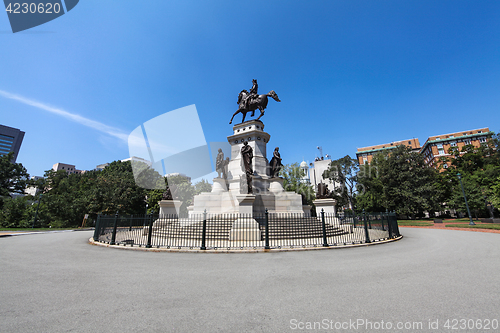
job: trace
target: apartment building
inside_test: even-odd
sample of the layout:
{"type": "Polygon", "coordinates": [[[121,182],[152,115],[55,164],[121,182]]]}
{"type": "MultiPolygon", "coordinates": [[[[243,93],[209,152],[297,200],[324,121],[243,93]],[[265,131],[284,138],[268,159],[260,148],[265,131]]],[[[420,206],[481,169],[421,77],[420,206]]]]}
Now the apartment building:
{"type": "Polygon", "coordinates": [[[75,165],[73,165],[62,163],[57,163],[53,165],[52,169],[55,171],[63,170],[67,172],[69,174],[84,173],[85,171],[76,169],[75,165]]]}
{"type": "Polygon", "coordinates": [[[485,142],[494,134],[487,127],[478,129],[439,135],[429,137],[421,148],[417,138],[407,140],[397,141],[387,144],[371,146],[357,149],[356,155],[360,165],[366,164],[370,164],[374,154],[383,151],[393,149],[400,145],[411,147],[413,151],[422,154],[426,163],[435,168],[446,168],[450,165],[450,161],[444,161],[454,156],[448,153],[451,147],[455,147],[460,151],[465,145],[471,145],[478,147],[485,142]]]}
{"type": "Polygon", "coordinates": [[[395,148],[400,145],[404,145],[410,147],[414,151],[419,151],[421,147],[418,138],[414,138],[412,139],[405,140],[390,142],[392,143],[382,144],[360,148],[357,149],[356,156],[360,165],[366,164],[370,164],[374,154],[378,153],[378,152],[390,150],[395,148]]]}
{"type": "Polygon", "coordinates": [[[478,148],[481,144],[486,143],[493,133],[487,127],[485,128],[457,132],[429,137],[422,147],[420,152],[424,157],[425,162],[430,166],[437,168],[446,168],[450,165],[449,161],[444,161],[443,157],[449,160],[449,158],[454,156],[449,154],[449,148],[456,147],[460,151],[465,145],[472,145],[478,148]]]}

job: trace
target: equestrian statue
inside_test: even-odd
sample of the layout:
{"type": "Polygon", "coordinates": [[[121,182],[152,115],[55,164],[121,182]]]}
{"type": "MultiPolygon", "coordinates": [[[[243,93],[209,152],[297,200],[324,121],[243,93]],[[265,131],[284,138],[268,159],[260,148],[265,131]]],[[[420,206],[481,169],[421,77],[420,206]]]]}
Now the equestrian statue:
{"type": "Polygon", "coordinates": [[[268,97],[272,97],[276,102],[281,102],[274,90],[271,90],[268,94],[258,95],[257,91],[258,87],[257,80],[253,79],[253,85],[249,92],[245,89],[240,92],[238,99],[237,104],[239,104],[239,108],[233,115],[229,124],[232,124],[233,118],[239,113],[243,114],[242,124],[244,122],[247,112],[252,112],[251,117],[253,117],[256,109],[259,109],[261,113],[256,120],[259,120],[263,115],[268,103],[268,97]]]}

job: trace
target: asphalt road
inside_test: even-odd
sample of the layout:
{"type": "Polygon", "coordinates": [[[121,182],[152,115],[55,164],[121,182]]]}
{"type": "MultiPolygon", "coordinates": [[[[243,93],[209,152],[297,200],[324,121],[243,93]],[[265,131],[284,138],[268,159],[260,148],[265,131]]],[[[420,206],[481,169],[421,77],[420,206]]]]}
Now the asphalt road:
{"type": "Polygon", "coordinates": [[[357,248],[273,253],[211,254],[130,251],[93,246],[86,243],[92,232],[51,233],[0,238],[0,332],[282,332],[295,331],[364,332],[498,332],[493,319],[500,320],[500,234],[445,230],[401,228],[404,238],[398,242],[357,248]],[[473,330],[461,329],[461,319],[474,319],[473,330]],[[446,319],[457,319],[457,330],[446,330],[446,319]],[[478,329],[478,319],[484,325],[490,320],[490,329],[478,329]],[[437,319],[437,329],[429,329],[429,320],[435,328],[437,319]]]}

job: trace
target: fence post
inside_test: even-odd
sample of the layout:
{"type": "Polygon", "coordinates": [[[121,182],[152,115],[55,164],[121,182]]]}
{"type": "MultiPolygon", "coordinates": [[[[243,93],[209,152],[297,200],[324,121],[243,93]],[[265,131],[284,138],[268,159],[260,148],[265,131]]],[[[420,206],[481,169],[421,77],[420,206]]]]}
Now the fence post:
{"type": "Polygon", "coordinates": [[[323,208],[322,207],[321,214],[322,223],[323,239],[323,245],[324,247],[328,247],[329,246],[327,240],[326,230],[325,217],[325,213],[323,208]]]}
{"type": "Polygon", "coordinates": [[[354,211],[352,215],[353,223],[353,228],[356,228],[356,225],[357,217],[354,213],[354,211]]]}
{"type": "Polygon", "coordinates": [[[201,250],[206,250],[206,236],[207,218],[207,212],[205,208],[203,215],[203,220],[202,235],[202,239],[201,250]]]}
{"type": "Polygon", "coordinates": [[[388,212],[386,212],[387,221],[388,227],[389,239],[392,239],[393,237],[393,225],[388,212]]]}
{"type": "Polygon", "coordinates": [[[115,245],[116,236],[117,228],[118,212],[118,210],[115,215],[115,217],[113,227],[112,238],[110,244],[111,245],[115,245]]]}
{"type": "Polygon", "coordinates": [[[396,212],[394,210],[392,213],[392,220],[393,232],[397,238],[398,237],[401,236],[398,225],[397,220],[396,212]]]}
{"type": "Polygon", "coordinates": [[[363,209],[363,218],[365,234],[365,243],[371,243],[369,236],[367,221],[365,212],[363,209]]]}
{"type": "Polygon", "coordinates": [[[98,241],[100,232],[100,214],[98,214],[96,223],[94,232],[94,236],[93,237],[94,241],[98,241]]]}
{"type": "Polygon", "coordinates": [[[270,249],[269,242],[269,223],[268,214],[268,210],[266,207],[265,214],[265,249],[270,249]]]}
{"type": "Polygon", "coordinates": [[[149,214],[149,221],[148,238],[146,248],[151,248],[152,246],[152,237],[153,219],[153,214],[149,214]]]}

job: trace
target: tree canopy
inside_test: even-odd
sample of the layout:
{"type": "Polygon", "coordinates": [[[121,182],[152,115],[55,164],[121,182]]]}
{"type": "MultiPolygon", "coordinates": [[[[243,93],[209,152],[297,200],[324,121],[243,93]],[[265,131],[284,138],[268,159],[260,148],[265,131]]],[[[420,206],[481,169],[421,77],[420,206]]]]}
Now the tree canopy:
{"type": "Polygon", "coordinates": [[[340,184],[340,186],[333,189],[333,196],[337,201],[338,205],[343,206],[348,205],[351,210],[354,208],[355,193],[357,180],[358,178],[359,164],[357,160],[352,158],[348,155],[347,155],[342,158],[335,160],[331,162],[328,169],[323,172],[322,179],[329,179],[334,182],[340,184]]]}
{"type": "MultiPolygon", "coordinates": [[[[125,162],[115,161],[103,170],[96,170],[88,171],[82,174],[69,174],[63,170],[59,171],[48,170],[42,179],[32,183],[37,185],[38,191],[35,197],[29,196],[14,199],[6,198],[5,206],[0,215],[0,225],[5,227],[28,226],[33,221],[35,208],[39,205],[38,217],[35,226],[74,227],[81,225],[85,214],[89,214],[91,219],[95,219],[98,214],[146,214],[146,202],[149,206],[148,213],[159,213],[158,201],[162,199],[163,189],[146,189],[137,185],[148,184],[153,187],[160,188],[167,183],[167,179],[145,165],[141,172],[135,174],[139,177],[134,178],[131,162],[125,162]]],[[[180,209],[185,212],[192,201],[194,195],[203,191],[210,191],[211,185],[205,180],[193,186],[185,176],[169,177],[170,185],[178,199],[184,202],[180,209]]],[[[0,173],[12,175],[16,173],[8,173],[2,169],[17,170],[18,178],[6,188],[17,187],[20,191],[25,189],[21,185],[28,176],[23,167],[0,164],[2,168],[0,173]]]]}
{"type": "Polygon", "coordinates": [[[10,197],[10,193],[23,193],[26,187],[26,185],[29,179],[29,175],[26,170],[21,163],[12,163],[13,153],[11,153],[4,155],[0,156],[0,197],[10,197]]]}

